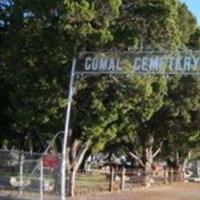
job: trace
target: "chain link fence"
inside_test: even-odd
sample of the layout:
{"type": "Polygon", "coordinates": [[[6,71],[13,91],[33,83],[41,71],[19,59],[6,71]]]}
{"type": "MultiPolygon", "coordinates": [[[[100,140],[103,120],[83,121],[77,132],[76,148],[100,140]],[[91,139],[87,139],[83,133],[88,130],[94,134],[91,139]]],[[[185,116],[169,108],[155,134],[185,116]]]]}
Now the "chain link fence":
{"type": "Polygon", "coordinates": [[[8,194],[12,194],[12,196],[17,197],[18,194],[19,196],[19,185],[15,185],[17,184],[13,183],[14,179],[17,180],[19,180],[20,174],[20,156],[21,156],[20,152],[16,151],[8,151],[0,150],[0,187],[1,193],[0,191],[1,196],[5,196],[8,194]]]}
{"type": "MultiPolygon", "coordinates": [[[[26,152],[0,150],[0,200],[60,200],[60,185],[61,181],[60,172],[61,160],[59,155],[53,154],[38,154],[26,152]]],[[[145,182],[147,175],[142,169],[135,169],[115,168],[110,166],[105,169],[99,169],[97,170],[91,169],[86,172],[79,172],[76,174],[75,189],[75,195],[82,195],[96,193],[118,191],[131,190],[136,187],[145,186],[145,182]]],[[[160,169],[148,174],[150,178],[149,183],[153,185],[169,184],[175,181],[180,181],[182,176],[178,172],[171,169],[160,169]]]]}
{"type": "Polygon", "coordinates": [[[60,158],[58,155],[46,154],[40,154],[25,152],[0,150],[0,199],[11,199],[44,200],[53,200],[60,199],[59,195],[60,177],[60,158]]]}

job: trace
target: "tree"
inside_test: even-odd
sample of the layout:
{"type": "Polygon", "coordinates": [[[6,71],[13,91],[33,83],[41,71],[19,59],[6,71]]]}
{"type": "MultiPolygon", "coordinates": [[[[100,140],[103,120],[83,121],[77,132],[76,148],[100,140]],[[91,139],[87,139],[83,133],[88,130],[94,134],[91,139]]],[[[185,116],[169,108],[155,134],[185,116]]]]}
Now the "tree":
{"type": "MultiPolygon", "coordinates": [[[[131,115],[128,115],[129,119],[127,124],[125,126],[128,132],[121,132],[127,134],[127,138],[124,142],[125,142],[126,150],[128,154],[130,154],[133,159],[137,160],[140,165],[144,168],[145,176],[145,184],[149,184],[150,179],[151,169],[154,159],[160,151],[160,147],[162,140],[160,137],[159,126],[159,122],[154,119],[156,114],[164,104],[164,98],[167,92],[167,88],[166,79],[163,77],[148,77],[145,82],[144,77],[140,77],[135,81],[137,81],[137,86],[139,81],[144,89],[139,87],[138,92],[139,90],[139,96],[138,94],[139,99],[137,99],[137,94],[134,90],[133,96],[130,96],[130,91],[128,92],[129,98],[137,104],[131,105],[131,109],[127,112],[131,115]],[[142,95],[141,91],[146,90],[146,92],[142,95]],[[131,129],[135,123],[136,124],[134,129],[131,129]]],[[[134,89],[135,82],[131,87],[134,89]]],[[[124,105],[128,105],[125,102],[124,105]]],[[[124,135],[123,138],[126,138],[124,135]]]]}
{"type": "Polygon", "coordinates": [[[19,135],[20,141],[14,144],[20,149],[29,150],[40,151],[46,147],[45,141],[51,137],[49,133],[57,132],[59,120],[64,116],[61,111],[66,107],[66,101],[64,97],[64,89],[63,85],[66,80],[65,76],[58,78],[58,74],[62,74],[66,71],[64,62],[67,61],[63,51],[61,51],[62,37],[52,38],[56,31],[58,32],[58,26],[56,22],[57,17],[52,13],[50,11],[52,7],[56,7],[58,2],[53,4],[52,2],[47,3],[43,1],[40,5],[42,9],[37,8],[38,3],[36,1],[29,4],[25,1],[5,1],[7,6],[7,34],[3,35],[6,42],[5,57],[4,62],[7,69],[7,77],[5,81],[8,87],[7,88],[6,95],[8,99],[8,106],[5,112],[10,119],[11,123],[11,131],[18,135],[19,135]],[[41,144],[37,142],[41,140],[41,144]]]}
{"type": "MultiPolygon", "coordinates": [[[[85,86],[77,86],[77,94],[75,97],[75,104],[71,128],[71,134],[68,145],[67,168],[69,179],[69,195],[74,196],[75,179],[75,175],[83,159],[86,152],[92,143],[94,145],[99,149],[103,148],[104,144],[114,135],[116,130],[113,126],[108,127],[115,115],[110,113],[104,108],[104,104],[101,102],[102,98],[98,93],[102,94],[103,89],[100,88],[105,84],[103,79],[93,79],[80,84],[85,86]],[[91,111],[87,113],[89,108],[91,111]],[[91,91],[96,90],[95,93],[91,91]],[[101,113],[103,116],[99,117],[101,113]]],[[[84,50],[103,49],[106,44],[113,39],[109,28],[111,23],[119,14],[118,10],[120,5],[120,0],[115,0],[109,1],[105,0],[103,5],[101,1],[88,1],[84,0],[79,2],[71,1],[65,1],[64,12],[61,18],[61,26],[64,31],[64,37],[66,37],[68,44],[68,52],[75,54],[84,50]]]]}
{"type": "Polygon", "coordinates": [[[164,104],[157,114],[158,121],[162,121],[162,126],[160,127],[160,131],[161,135],[165,138],[163,145],[163,150],[161,153],[160,157],[167,160],[169,167],[179,171],[182,175],[185,170],[186,165],[191,156],[192,151],[196,148],[198,138],[195,142],[190,140],[195,138],[195,136],[199,129],[199,122],[198,124],[199,116],[199,78],[190,76],[182,77],[180,76],[168,77],[168,90],[165,102],[164,104]]]}
{"type": "Polygon", "coordinates": [[[190,39],[187,45],[190,49],[197,50],[199,50],[200,48],[200,28],[198,27],[195,32],[191,35],[190,39]]]}
{"type": "Polygon", "coordinates": [[[186,4],[182,3],[184,4],[179,3],[178,10],[177,24],[179,31],[179,35],[182,49],[183,48],[187,45],[187,44],[190,39],[191,36],[195,31],[197,27],[197,23],[196,19],[192,13],[189,10],[186,4]]]}
{"type": "MultiPolygon", "coordinates": [[[[81,0],[77,1],[71,0],[48,0],[28,2],[24,0],[1,0],[0,5],[0,33],[2,44],[0,48],[1,58],[0,80],[1,86],[0,95],[5,97],[0,100],[1,109],[0,113],[1,129],[3,139],[9,137],[20,138],[20,141],[9,140],[10,146],[25,150],[42,152],[46,147],[53,134],[64,127],[64,116],[67,103],[66,96],[66,87],[69,81],[70,62],[73,56],[78,56],[78,52],[108,50],[115,49],[126,50],[130,48],[138,50],[157,50],[161,48],[171,50],[185,47],[186,44],[194,49],[198,49],[198,28],[196,31],[196,21],[185,5],[180,4],[177,0],[164,1],[160,0],[139,0],[133,1],[121,0],[81,0]],[[8,130],[11,134],[3,134],[8,130]]],[[[80,79],[76,86],[77,91],[74,97],[72,118],[70,129],[71,133],[68,145],[68,162],[67,169],[70,181],[69,194],[74,195],[75,175],[87,150],[99,151],[104,149],[111,140],[113,144],[124,144],[126,152],[131,153],[134,159],[138,160],[149,174],[151,164],[160,151],[160,144],[165,133],[161,125],[161,118],[165,122],[164,127],[170,131],[167,137],[168,147],[174,146],[178,151],[182,152],[179,142],[179,137],[175,138],[172,133],[174,131],[183,133],[185,142],[193,137],[192,129],[198,130],[198,110],[197,106],[199,99],[195,96],[198,91],[198,81],[176,77],[172,80],[168,77],[151,76],[143,77],[139,76],[129,77],[108,77],[103,76],[80,79]],[[189,98],[181,97],[186,85],[184,81],[191,82],[193,94],[186,94],[189,98]],[[191,108],[189,102],[196,108],[191,108]]],[[[129,69],[128,65],[124,65],[125,70],[129,69]]],[[[183,149],[188,150],[191,146],[183,149]]]]}
{"type": "Polygon", "coordinates": [[[127,49],[127,46],[133,49],[150,50],[162,48],[167,49],[175,49],[180,46],[180,33],[177,22],[179,2],[176,0],[165,1],[159,0],[155,0],[149,1],[143,0],[131,1],[123,0],[122,3],[121,12],[119,17],[114,25],[113,31],[116,39],[116,48],[127,49]]]}
{"type": "MultiPolygon", "coordinates": [[[[194,31],[197,23],[191,13],[187,10],[186,6],[181,4],[177,1],[170,1],[166,2],[162,1],[122,1],[122,5],[119,18],[115,21],[113,29],[114,37],[113,46],[122,50],[131,48],[134,49],[146,50],[151,49],[158,49],[163,48],[169,50],[169,49],[173,50],[186,45],[191,35],[194,31]],[[183,29],[181,20],[184,12],[184,22],[189,27],[187,32],[183,29]]],[[[124,124],[125,130],[121,130],[118,128],[119,133],[116,139],[116,143],[123,145],[132,156],[135,159],[143,166],[147,174],[150,174],[153,161],[160,151],[163,138],[163,134],[158,113],[165,104],[167,92],[163,90],[159,96],[159,89],[152,96],[153,102],[150,97],[146,100],[144,96],[137,112],[133,111],[134,114],[127,112],[125,118],[124,115],[122,124],[124,124]],[[144,115],[148,114],[146,120],[144,115]],[[157,94],[159,98],[154,98],[157,94]],[[147,103],[147,107],[143,106],[147,103]]],[[[135,94],[131,97],[137,102],[137,97],[135,94]]],[[[125,100],[122,105],[129,105],[125,100]]],[[[141,80],[145,80],[143,76],[141,80]]],[[[162,88],[166,90],[166,86],[162,88]]],[[[158,81],[155,77],[155,82],[158,81]]],[[[114,140],[112,144],[115,144],[114,140]]],[[[129,95],[131,94],[129,90],[129,95]]],[[[123,94],[124,97],[127,96],[123,94]]]]}

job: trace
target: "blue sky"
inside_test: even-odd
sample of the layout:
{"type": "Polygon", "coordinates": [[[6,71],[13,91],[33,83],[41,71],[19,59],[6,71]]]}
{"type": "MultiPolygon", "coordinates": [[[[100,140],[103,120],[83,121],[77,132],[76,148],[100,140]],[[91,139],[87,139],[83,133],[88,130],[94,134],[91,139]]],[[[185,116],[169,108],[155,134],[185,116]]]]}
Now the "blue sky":
{"type": "Polygon", "coordinates": [[[189,9],[194,15],[195,16],[197,17],[198,23],[200,26],[200,0],[182,0],[180,1],[186,3],[186,5],[187,5],[189,9]]]}

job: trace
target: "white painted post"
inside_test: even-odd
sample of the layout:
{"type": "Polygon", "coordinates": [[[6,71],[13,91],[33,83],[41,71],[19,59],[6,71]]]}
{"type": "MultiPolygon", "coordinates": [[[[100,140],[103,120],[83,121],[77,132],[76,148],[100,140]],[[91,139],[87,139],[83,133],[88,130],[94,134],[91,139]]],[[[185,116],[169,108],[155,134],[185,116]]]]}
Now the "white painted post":
{"type": "Polygon", "coordinates": [[[71,111],[71,105],[73,97],[74,81],[75,73],[76,59],[74,58],[73,60],[71,72],[70,83],[69,87],[68,102],[67,110],[66,114],[65,127],[64,134],[62,154],[62,158],[61,173],[61,200],[66,200],[66,153],[67,145],[69,130],[70,115],[71,111]]]}
{"type": "Polygon", "coordinates": [[[23,169],[24,161],[24,157],[23,152],[20,156],[20,187],[19,196],[20,200],[22,199],[23,191],[23,169]]]}
{"type": "Polygon", "coordinates": [[[43,200],[43,193],[44,191],[43,190],[44,176],[43,159],[41,157],[40,162],[40,200],[43,200]]]}

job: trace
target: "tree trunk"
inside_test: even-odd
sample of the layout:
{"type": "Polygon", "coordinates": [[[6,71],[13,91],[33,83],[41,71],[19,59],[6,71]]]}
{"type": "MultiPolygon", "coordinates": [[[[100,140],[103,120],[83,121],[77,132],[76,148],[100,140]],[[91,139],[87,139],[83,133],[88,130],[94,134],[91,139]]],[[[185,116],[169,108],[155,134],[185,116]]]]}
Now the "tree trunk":
{"type": "Polygon", "coordinates": [[[185,158],[180,158],[180,155],[178,151],[175,151],[174,153],[173,160],[169,160],[168,163],[169,166],[172,170],[173,168],[173,181],[184,181],[185,177],[185,172],[186,166],[190,158],[191,154],[189,151],[188,154],[185,158]]]}
{"type": "Polygon", "coordinates": [[[145,149],[144,168],[144,185],[148,187],[151,186],[152,172],[153,157],[152,153],[151,148],[147,148],[145,149]]]}
{"type": "Polygon", "coordinates": [[[185,173],[186,165],[183,164],[179,169],[179,181],[184,182],[185,178],[185,173]]]}
{"type": "Polygon", "coordinates": [[[152,165],[155,157],[160,153],[162,145],[162,143],[160,143],[160,145],[158,149],[154,152],[153,150],[154,142],[154,137],[153,135],[149,136],[149,137],[146,142],[143,146],[143,154],[141,155],[137,152],[139,151],[135,151],[135,153],[130,152],[129,154],[136,160],[138,161],[143,168],[144,170],[144,180],[143,184],[146,186],[150,186],[152,182],[152,165]]]}
{"type": "Polygon", "coordinates": [[[69,188],[68,192],[69,196],[74,197],[75,195],[75,185],[76,171],[75,169],[72,169],[69,175],[69,188]]]}
{"type": "Polygon", "coordinates": [[[183,160],[183,162],[179,167],[179,179],[181,182],[185,181],[185,177],[186,167],[190,157],[190,155],[188,155],[188,157],[183,160]]]}
{"type": "Polygon", "coordinates": [[[73,143],[71,148],[67,148],[67,159],[66,168],[68,176],[67,185],[68,196],[72,196],[72,198],[75,194],[75,183],[76,173],[77,173],[80,166],[89,147],[91,143],[91,141],[89,140],[83,144],[82,143],[80,140],[75,140],[73,143]]]}

